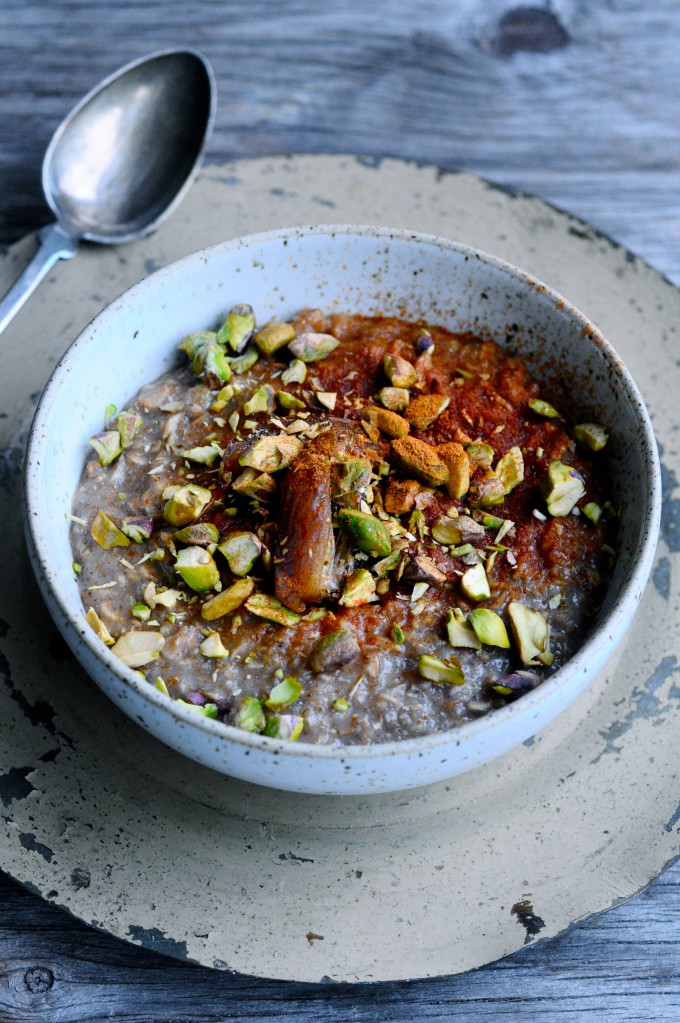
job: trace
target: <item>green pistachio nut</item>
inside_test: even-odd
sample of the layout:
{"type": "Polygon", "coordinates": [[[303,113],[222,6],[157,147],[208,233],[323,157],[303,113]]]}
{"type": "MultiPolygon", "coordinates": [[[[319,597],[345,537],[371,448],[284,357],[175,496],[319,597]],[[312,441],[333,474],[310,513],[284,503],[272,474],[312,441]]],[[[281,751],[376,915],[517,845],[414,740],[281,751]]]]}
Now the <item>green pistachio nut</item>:
{"type": "Polygon", "coordinates": [[[354,544],[361,550],[375,557],[383,558],[390,554],[392,545],[390,535],[384,523],[368,513],[351,509],[341,509],[338,515],[338,523],[340,527],[354,544]]]}
{"type": "Polygon", "coordinates": [[[478,519],[485,530],[499,530],[503,524],[504,520],[491,514],[486,513],[482,513],[478,519]]]}
{"type": "Polygon", "coordinates": [[[467,621],[482,644],[506,649],[510,647],[510,640],[504,622],[498,614],[488,609],[477,608],[470,612],[467,621]]]}
{"type": "Polygon", "coordinates": [[[461,590],[468,599],[476,602],[480,602],[490,598],[490,589],[488,580],[483,563],[478,563],[467,570],[461,578],[460,582],[461,590]]]}
{"type": "Polygon", "coordinates": [[[367,569],[360,568],[350,575],[345,584],[339,601],[340,605],[347,607],[357,607],[377,600],[375,579],[367,569]]]}
{"type": "Polygon", "coordinates": [[[207,546],[213,543],[218,543],[220,536],[217,527],[210,523],[205,522],[203,523],[194,523],[179,530],[173,534],[173,540],[188,545],[207,546]]]}
{"type": "Polygon", "coordinates": [[[242,354],[230,360],[230,365],[233,373],[237,375],[241,375],[249,371],[258,362],[259,356],[258,350],[255,347],[251,346],[244,350],[242,354]]]}
{"type": "Polygon", "coordinates": [[[585,495],[585,487],[581,476],[574,468],[559,461],[553,461],[549,466],[547,474],[541,482],[541,489],[546,502],[548,512],[555,517],[563,517],[569,514],[578,501],[585,495]]]}
{"type": "Polygon", "coordinates": [[[253,581],[249,579],[239,579],[237,582],[203,604],[201,610],[202,617],[208,621],[216,620],[233,611],[243,604],[253,591],[254,587],[253,581]]]}
{"type": "Polygon", "coordinates": [[[582,423],[574,426],[573,430],[573,434],[576,440],[591,450],[596,452],[602,450],[610,437],[602,426],[594,423],[582,423]]]}
{"type": "Polygon", "coordinates": [[[266,720],[262,704],[260,701],[252,697],[245,697],[242,702],[233,722],[234,726],[242,730],[253,733],[261,733],[266,725],[266,720]]]}
{"type": "Polygon", "coordinates": [[[199,349],[194,357],[192,365],[195,374],[205,381],[206,385],[212,389],[219,389],[224,384],[229,382],[232,374],[231,367],[222,347],[216,343],[204,345],[199,349]]]}
{"type": "Polygon", "coordinates": [[[388,556],[374,563],[372,570],[375,576],[379,578],[385,577],[388,573],[396,568],[402,555],[403,545],[392,551],[388,556]]]}
{"type": "Polygon", "coordinates": [[[268,718],[262,734],[270,737],[292,742],[296,741],[302,732],[304,725],[304,717],[297,715],[275,715],[268,718]]]}
{"type": "Polygon", "coordinates": [[[115,524],[106,513],[100,510],[97,513],[91,529],[91,535],[101,548],[108,550],[117,547],[126,547],[130,545],[130,540],[115,524]]]}
{"type": "Polygon", "coordinates": [[[207,445],[199,446],[188,449],[180,450],[176,453],[181,457],[190,461],[210,467],[224,454],[224,450],[214,441],[207,445]]]}
{"type": "Polygon", "coordinates": [[[212,498],[212,492],[193,483],[178,487],[166,502],[163,512],[163,517],[169,524],[181,527],[187,525],[200,517],[212,498]]]}
{"type": "Polygon", "coordinates": [[[507,453],[500,458],[495,468],[495,474],[502,483],[504,490],[504,495],[508,494],[518,485],[524,480],[524,462],[522,452],[519,447],[516,446],[509,449],[507,453]]]}
{"type": "Polygon", "coordinates": [[[488,469],[490,468],[494,458],[494,450],[490,445],[483,443],[473,443],[462,444],[470,460],[476,467],[488,469]]]}
{"type": "Polygon", "coordinates": [[[217,332],[202,331],[192,333],[185,336],[179,344],[178,349],[186,354],[192,361],[201,348],[208,344],[217,344],[217,332]]]}
{"type": "Polygon", "coordinates": [[[131,631],[121,636],[111,648],[111,652],[115,655],[127,666],[131,668],[138,668],[158,658],[165,643],[163,635],[157,631],[131,631]]]}
{"type": "Polygon", "coordinates": [[[503,503],[506,495],[505,485],[493,472],[488,472],[476,481],[477,494],[476,499],[477,506],[483,509],[487,509],[503,503]]]}
{"type": "Polygon", "coordinates": [[[264,546],[255,533],[243,531],[229,534],[219,545],[218,549],[228,562],[230,570],[237,576],[245,576],[250,572],[256,560],[260,555],[264,546]]]}
{"type": "Polygon", "coordinates": [[[268,384],[264,384],[255,390],[250,399],[244,404],[243,409],[244,414],[248,416],[259,413],[270,413],[274,411],[275,405],[275,392],[273,387],[268,384]]]}
{"type": "Polygon", "coordinates": [[[413,365],[405,359],[398,355],[385,354],[383,362],[384,372],[393,387],[398,388],[406,389],[412,386],[417,380],[417,374],[413,365]]]}
{"type": "Polygon", "coordinates": [[[407,407],[410,401],[410,395],[408,389],[401,387],[390,386],[381,388],[378,393],[378,397],[382,405],[387,409],[398,413],[404,411],[407,407]]]}
{"type": "Polygon", "coordinates": [[[218,709],[216,704],[212,703],[206,703],[202,705],[195,704],[181,699],[176,699],[176,703],[197,714],[216,720],[218,717],[218,709]]]}
{"type": "Polygon", "coordinates": [[[556,419],[561,418],[560,414],[551,404],[544,400],[537,398],[528,400],[528,407],[538,415],[543,417],[556,419]]]}
{"type": "Polygon", "coordinates": [[[122,532],[131,540],[136,543],[141,543],[150,538],[153,532],[153,519],[146,517],[128,517],[123,519],[120,527],[122,532]]]}
{"type": "Polygon", "coordinates": [[[297,700],[302,695],[302,686],[300,682],[292,676],[288,676],[283,679],[275,686],[274,686],[265,702],[266,707],[272,710],[277,711],[285,709],[297,700]]]}
{"type": "Polygon", "coordinates": [[[355,634],[345,629],[340,629],[320,637],[314,644],[309,655],[309,666],[316,673],[328,672],[333,671],[353,661],[361,653],[355,634]]]}
{"type": "Polygon", "coordinates": [[[404,644],[405,640],[405,636],[403,631],[397,622],[392,624],[391,633],[391,637],[394,642],[399,645],[404,644]]]}
{"type": "Polygon", "coordinates": [[[202,592],[212,589],[220,579],[219,570],[212,556],[204,548],[197,546],[190,546],[181,550],[177,556],[175,563],[175,569],[189,587],[196,592],[202,592]]]}
{"type": "Polygon", "coordinates": [[[273,476],[268,473],[261,473],[250,467],[244,470],[231,484],[231,490],[244,496],[266,502],[278,493],[278,486],[273,476]]]}
{"type": "Polygon", "coordinates": [[[235,391],[232,384],[226,384],[221,388],[210,406],[210,410],[216,413],[222,412],[229,402],[234,397],[235,391]]]}
{"type": "Polygon", "coordinates": [[[228,346],[235,352],[240,353],[247,345],[255,329],[255,317],[252,307],[247,304],[239,304],[230,309],[223,324],[218,333],[217,338],[218,342],[228,346]]]}
{"type": "Polygon", "coordinates": [[[287,345],[291,353],[305,363],[309,363],[325,359],[341,344],[336,338],[329,334],[310,332],[305,332],[287,345]]]}
{"type": "Polygon", "coordinates": [[[307,369],[305,363],[300,359],[297,358],[292,360],[287,368],[281,375],[281,382],[286,386],[295,383],[304,383],[307,375],[307,369]]]}
{"type": "Polygon", "coordinates": [[[357,459],[333,463],[331,471],[331,497],[335,499],[352,492],[363,490],[370,484],[372,472],[371,462],[367,459],[357,459]]]}
{"type": "Polygon", "coordinates": [[[241,466],[255,469],[261,472],[271,473],[288,467],[301,451],[303,444],[297,437],[284,434],[260,437],[245,453],[238,461],[241,466]]]}
{"type": "Polygon", "coordinates": [[[199,651],[204,657],[211,658],[224,658],[228,656],[228,652],[223,643],[219,633],[215,632],[211,632],[203,641],[200,645],[199,651]]]}
{"type": "Polygon", "coordinates": [[[306,403],[288,392],[282,390],[276,391],[276,398],[280,406],[287,411],[306,408],[306,403]]]}
{"type": "Polygon", "coordinates": [[[455,518],[450,518],[446,516],[440,516],[432,526],[431,535],[438,542],[446,546],[470,543],[479,544],[483,542],[485,535],[484,527],[469,516],[461,515],[455,518]]]}
{"type": "Polygon", "coordinates": [[[107,431],[94,435],[89,438],[89,442],[95,450],[99,458],[100,465],[105,466],[110,465],[123,451],[120,434],[117,429],[116,431],[107,431]]]}
{"type": "Polygon", "coordinates": [[[120,442],[123,449],[128,448],[143,425],[142,417],[139,413],[127,411],[122,411],[118,416],[116,422],[117,427],[120,437],[120,442]]]}
{"type": "Polygon", "coordinates": [[[597,502],[588,502],[581,510],[586,517],[595,524],[597,524],[602,516],[603,510],[597,502]]]}
{"type": "Polygon", "coordinates": [[[255,343],[262,354],[266,356],[270,356],[283,347],[295,339],[295,329],[291,323],[274,321],[269,321],[255,336],[255,343]]]}
{"type": "Polygon", "coordinates": [[[453,647],[463,647],[477,650],[481,648],[481,643],[475,632],[471,626],[467,621],[464,614],[460,608],[454,608],[448,612],[446,623],[447,636],[449,644],[453,647]]]}
{"type": "Polygon", "coordinates": [[[245,607],[254,614],[278,624],[289,627],[296,625],[300,620],[301,616],[286,607],[274,597],[260,593],[255,593],[245,601],[245,607]]]}
{"type": "Polygon", "coordinates": [[[346,713],[350,708],[350,704],[345,698],[339,697],[334,700],[332,704],[332,708],[340,713],[346,713]]]}
{"type": "Polygon", "coordinates": [[[508,606],[508,614],[514,638],[520,658],[525,665],[534,665],[540,663],[550,666],[555,658],[550,649],[550,627],[544,616],[539,612],[528,608],[518,602],[511,602],[508,606]]]}
{"type": "Polygon", "coordinates": [[[114,638],[110,634],[106,626],[101,620],[94,609],[90,607],[85,616],[85,620],[102,642],[111,647],[115,642],[114,638]]]}
{"type": "Polygon", "coordinates": [[[132,607],[131,612],[133,616],[144,622],[148,622],[151,616],[151,610],[145,603],[135,603],[132,607]]]}
{"type": "Polygon", "coordinates": [[[417,667],[418,673],[424,678],[437,684],[461,685],[465,684],[465,677],[459,665],[430,655],[424,655],[419,658],[417,667]]]}

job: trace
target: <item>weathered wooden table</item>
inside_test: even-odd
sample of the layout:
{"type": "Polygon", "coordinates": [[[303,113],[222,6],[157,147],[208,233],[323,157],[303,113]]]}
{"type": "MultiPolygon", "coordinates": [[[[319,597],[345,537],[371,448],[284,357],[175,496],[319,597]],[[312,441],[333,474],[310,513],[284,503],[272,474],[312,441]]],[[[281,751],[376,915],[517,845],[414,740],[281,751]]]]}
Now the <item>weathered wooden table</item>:
{"type": "MultiPolygon", "coordinates": [[[[219,110],[207,160],[291,152],[325,152],[391,155],[469,171],[503,184],[537,194],[595,224],[680,284],[680,204],[677,179],[680,166],[680,90],[676,82],[680,9],[673,0],[646,5],[629,0],[558,0],[526,10],[503,0],[376,0],[370,5],[354,0],[325,8],[308,0],[194,1],[191,5],[135,0],[3,0],[0,19],[0,243],[9,244],[50,219],[40,196],[39,162],[52,130],[75,101],[104,75],[129,60],[163,46],[196,45],[210,58],[218,78],[219,110]]],[[[187,965],[125,944],[87,928],[0,875],[0,1021],[208,1021],[286,1017],[293,1019],[529,1019],[676,1020],[680,1018],[680,868],[674,867],[638,898],[560,937],[468,975],[371,987],[291,985],[227,975],[187,965]]]]}

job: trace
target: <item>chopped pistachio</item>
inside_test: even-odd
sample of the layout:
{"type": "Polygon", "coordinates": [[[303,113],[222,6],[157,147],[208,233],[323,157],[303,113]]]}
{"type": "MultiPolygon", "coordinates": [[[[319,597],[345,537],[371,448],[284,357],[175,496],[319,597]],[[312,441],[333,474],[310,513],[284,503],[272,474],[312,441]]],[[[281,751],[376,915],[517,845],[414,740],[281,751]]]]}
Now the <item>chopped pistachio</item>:
{"type": "Polygon", "coordinates": [[[111,646],[115,643],[106,626],[101,620],[94,609],[90,608],[85,616],[85,620],[95,633],[106,645],[111,646]]]}
{"type": "Polygon", "coordinates": [[[347,494],[364,489],[369,485],[371,478],[371,462],[367,459],[355,459],[333,463],[331,471],[331,497],[336,499],[347,494]]]}
{"type": "Polygon", "coordinates": [[[375,576],[379,578],[385,577],[389,572],[396,568],[402,555],[403,548],[398,547],[384,558],[374,564],[372,569],[375,576]]]}
{"type": "Polygon", "coordinates": [[[165,682],[161,676],[158,676],[155,683],[155,687],[162,693],[167,696],[171,696],[170,695],[168,688],[165,682]]]}
{"type": "Polygon", "coordinates": [[[251,532],[236,532],[228,535],[220,544],[218,549],[228,562],[230,570],[237,576],[245,576],[250,572],[256,559],[261,555],[263,545],[257,535],[251,532]]]}
{"type": "Polygon", "coordinates": [[[490,598],[490,589],[484,565],[480,562],[467,570],[461,578],[460,583],[461,589],[464,595],[475,602],[480,602],[490,598]]]}
{"type": "Polygon", "coordinates": [[[111,652],[115,655],[127,666],[131,668],[137,668],[149,663],[159,657],[165,642],[164,636],[160,632],[132,631],[121,636],[111,648],[111,652]]]}
{"type": "Polygon", "coordinates": [[[210,410],[217,413],[222,411],[234,396],[235,392],[233,385],[227,384],[221,388],[210,406],[210,410]]]}
{"type": "Polygon", "coordinates": [[[224,646],[221,638],[219,632],[211,632],[203,641],[200,645],[199,650],[202,655],[208,658],[223,658],[228,656],[228,651],[224,646]]]}
{"type": "Polygon", "coordinates": [[[173,540],[190,545],[207,546],[213,543],[218,543],[220,535],[218,529],[211,523],[206,522],[202,523],[194,523],[179,530],[173,534],[173,540]]]}
{"type": "Polygon", "coordinates": [[[294,358],[281,376],[281,382],[286,386],[295,383],[304,383],[307,375],[307,369],[305,363],[300,359],[294,358]]]}
{"type": "Polygon", "coordinates": [[[309,655],[309,664],[314,673],[320,673],[335,670],[353,661],[361,652],[355,635],[348,630],[340,629],[320,637],[314,644],[309,655]]]}
{"type": "Polygon", "coordinates": [[[276,392],[276,397],[278,402],[281,407],[287,410],[295,410],[307,407],[304,401],[285,391],[280,390],[276,392]]]}
{"type": "Polygon", "coordinates": [[[537,398],[528,400],[528,407],[537,414],[546,418],[561,418],[560,414],[551,404],[544,400],[537,398]]]}
{"type": "Polygon", "coordinates": [[[230,360],[231,369],[234,374],[241,375],[247,372],[257,363],[259,356],[257,349],[253,347],[249,347],[239,356],[230,360]]]}
{"type": "Polygon", "coordinates": [[[117,547],[126,547],[130,545],[130,540],[115,524],[106,513],[100,510],[97,513],[91,529],[91,534],[93,538],[102,548],[107,550],[117,547]]]}
{"type": "Polygon", "coordinates": [[[200,464],[211,466],[224,454],[224,450],[214,441],[207,445],[199,446],[188,449],[178,451],[177,454],[181,457],[200,464]]]}
{"type": "Polygon", "coordinates": [[[212,703],[206,703],[201,705],[180,699],[176,699],[175,702],[183,707],[201,715],[216,720],[218,717],[218,709],[216,704],[212,703]]]}
{"type": "Polygon", "coordinates": [[[189,358],[193,360],[201,348],[208,344],[217,344],[217,332],[201,331],[195,332],[185,336],[179,344],[178,349],[186,354],[189,358]]]}
{"type": "Polygon", "coordinates": [[[470,612],[467,621],[474,631],[477,637],[483,644],[506,649],[510,647],[510,641],[504,622],[498,614],[488,609],[477,608],[470,612]]]}
{"type": "Polygon", "coordinates": [[[248,416],[258,413],[270,413],[274,411],[275,403],[275,392],[273,387],[268,384],[264,384],[255,390],[251,397],[243,406],[243,413],[248,416]]]}
{"type": "Polygon", "coordinates": [[[122,453],[122,449],[120,433],[117,431],[108,431],[97,434],[89,438],[89,442],[95,450],[99,458],[100,466],[106,466],[110,464],[122,453]]]}
{"type": "Polygon", "coordinates": [[[272,715],[267,721],[264,729],[263,734],[267,736],[293,742],[299,738],[304,726],[304,718],[299,715],[272,715]]]}
{"type": "Polygon", "coordinates": [[[287,467],[295,459],[302,449],[302,443],[297,437],[286,434],[259,437],[238,461],[241,466],[255,469],[261,472],[271,473],[287,467]]]}
{"type": "Polygon", "coordinates": [[[508,606],[508,613],[514,637],[518,650],[520,658],[524,664],[531,665],[540,662],[549,666],[554,661],[554,656],[551,651],[549,642],[550,632],[549,624],[540,612],[530,609],[518,602],[513,601],[508,606]]]}
{"type": "Polygon", "coordinates": [[[301,616],[286,607],[274,597],[261,593],[255,593],[245,601],[245,607],[254,614],[281,625],[290,627],[296,625],[300,620],[301,616]]]}
{"type": "Polygon", "coordinates": [[[198,546],[191,546],[182,549],[177,556],[174,568],[192,590],[202,592],[213,588],[220,579],[219,570],[214,560],[208,551],[198,546]]]}
{"type": "Polygon", "coordinates": [[[210,491],[195,484],[186,484],[174,492],[164,506],[163,516],[168,523],[177,526],[185,526],[199,518],[213,497],[210,491]]]}
{"type": "Polygon", "coordinates": [[[448,612],[446,624],[447,636],[449,644],[454,647],[461,647],[475,649],[481,649],[481,643],[471,625],[467,622],[464,614],[460,608],[454,608],[448,612]]]}
{"type": "Polygon", "coordinates": [[[476,504],[481,508],[486,509],[503,503],[506,495],[505,487],[502,480],[497,477],[494,473],[488,472],[476,482],[477,493],[476,504]]]}
{"type": "Polygon", "coordinates": [[[338,524],[356,546],[361,550],[373,556],[383,558],[390,554],[392,545],[390,535],[384,523],[370,514],[352,509],[341,509],[338,515],[338,524]]]}
{"type": "Polygon", "coordinates": [[[436,421],[439,416],[450,404],[450,398],[440,394],[431,394],[429,395],[420,395],[411,400],[404,414],[406,418],[413,427],[419,430],[426,430],[436,421]]]}
{"type": "Polygon", "coordinates": [[[123,449],[129,447],[137,433],[141,429],[143,422],[141,415],[135,412],[123,411],[118,416],[116,422],[117,427],[120,437],[120,442],[123,449]]]}
{"type": "MultiPolygon", "coordinates": [[[[504,520],[503,519],[499,519],[497,515],[492,515],[484,514],[480,516],[480,521],[485,529],[500,529],[503,524],[504,520]]],[[[504,521],[510,522],[510,518],[504,521]]]]}
{"type": "Polygon", "coordinates": [[[235,411],[229,416],[228,424],[234,433],[238,430],[239,420],[239,411],[235,411]]]}
{"type": "Polygon", "coordinates": [[[410,436],[391,441],[391,452],[398,464],[411,475],[430,486],[435,487],[447,482],[449,475],[449,470],[434,447],[426,442],[410,436]]]}
{"type": "Polygon", "coordinates": [[[288,676],[281,680],[277,685],[273,687],[268,697],[265,701],[265,706],[272,710],[279,711],[285,709],[298,699],[302,693],[302,685],[294,676],[288,676]]]}
{"type": "Polygon", "coordinates": [[[79,563],[74,561],[72,564],[72,569],[75,574],[78,575],[82,573],[82,565],[79,563]]]}
{"type": "Polygon", "coordinates": [[[378,398],[383,406],[391,411],[398,412],[404,411],[408,406],[410,399],[410,395],[408,389],[401,387],[388,386],[381,389],[378,394],[378,398]]]}
{"type": "MultiPolygon", "coordinates": [[[[154,605],[160,605],[169,608],[174,608],[178,600],[183,598],[184,594],[179,590],[172,588],[161,589],[156,591],[154,587],[154,605]]],[[[146,589],[145,591],[145,600],[146,598],[146,589]]]]}
{"type": "Polygon", "coordinates": [[[338,347],[340,343],[336,338],[329,334],[310,332],[306,332],[289,343],[288,347],[292,354],[306,363],[314,362],[324,359],[338,347]]]}
{"type": "Polygon", "coordinates": [[[266,501],[278,492],[278,486],[273,476],[268,473],[260,473],[252,468],[246,468],[231,484],[231,489],[245,496],[262,501],[266,501]]]}
{"type": "Polygon", "coordinates": [[[206,344],[199,348],[194,357],[192,365],[195,374],[204,380],[207,386],[213,389],[219,389],[223,383],[228,383],[232,375],[231,366],[221,346],[216,343],[206,344]]]}
{"type": "Polygon", "coordinates": [[[135,543],[141,543],[150,538],[153,531],[153,519],[145,517],[128,517],[123,519],[120,527],[122,532],[135,543]]]}
{"type": "Polygon", "coordinates": [[[400,388],[409,388],[416,382],[417,376],[416,371],[413,365],[405,359],[398,355],[385,354],[383,362],[384,372],[393,387],[400,388]]]}
{"type": "Polygon", "coordinates": [[[242,702],[233,722],[235,727],[248,732],[257,733],[261,733],[265,727],[266,721],[262,703],[258,700],[252,697],[245,697],[242,702]]]}
{"type": "Polygon", "coordinates": [[[397,644],[402,645],[405,641],[405,634],[397,622],[392,624],[391,633],[391,637],[393,641],[397,644]]]}
{"type": "Polygon", "coordinates": [[[495,544],[499,544],[501,540],[505,538],[515,526],[514,520],[505,519],[500,525],[496,536],[494,540],[495,544]]]}
{"type": "Polygon", "coordinates": [[[204,619],[210,621],[215,620],[231,612],[241,605],[251,594],[254,588],[254,582],[249,579],[239,579],[237,582],[203,604],[201,610],[201,614],[204,619]]]}
{"type": "Polygon", "coordinates": [[[548,472],[541,482],[541,489],[546,501],[548,512],[555,517],[563,517],[569,514],[572,509],[585,493],[585,487],[581,476],[574,468],[559,461],[553,461],[548,468],[548,472]]]}
{"type": "Polygon", "coordinates": [[[109,403],[106,407],[104,413],[104,424],[106,425],[113,417],[117,411],[117,407],[114,403],[109,403]]]}
{"type": "Polygon", "coordinates": [[[422,581],[416,583],[413,588],[410,600],[412,604],[416,602],[422,598],[429,588],[429,583],[422,581]]]}
{"type": "Polygon", "coordinates": [[[599,523],[602,513],[602,507],[596,502],[589,502],[582,507],[583,514],[595,524],[599,523]]]}
{"type": "Polygon", "coordinates": [[[503,485],[505,495],[509,494],[516,486],[524,480],[524,462],[522,452],[520,448],[516,446],[509,449],[507,453],[500,458],[495,468],[495,474],[500,480],[503,485]]]}
{"type": "Polygon", "coordinates": [[[217,335],[217,340],[222,344],[228,344],[233,351],[240,353],[246,346],[255,329],[255,317],[252,307],[247,304],[239,304],[230,309],[224,322],[217,335]]]}
{"type": "Polygon", "coordinates": [[[430,655],[424,655],[419,658],[417,667],[419,674],[424,678],[437,684],[464,685],[465,677],[459,665],[430,655]]]}
{"type": "Polygon", "coordinates": [[[437,447],[437,453],[449,471],[449,477],[446,483],[446,489],[449,496],[456,499],[463,497],[469,491],[470,481],[470,458],[460,443],[452,441],[437,447]]]}
{"type": "Polygon", "coordinates": [[[350,708],[350,704],[345,698],[339,697],[334,700],[332,704],[333,709],[340,713],[346,713],[350,708]]]}
{"type": "Polygon", "coordinates": [[[131,611],[132,615],[140,620],[140,621],[145,622],[149,621],[151,614],[151,610],[145,603],[135,603],[132,607],[131,611]]]}
{"type": "Polygon", "coordinates": [[[352,573],[346,581],[339,601],[340,605],[347,607],[361,606],[376,600],[376,581],[368,570],[361,568],[352,573]]]}
{"type": "Polygon", "coordinates": [[[316,391],[316,397],[320,404],[331,411],[335,409],[337,401],[337,392],[316,391]]]}
{"type": "Polygon", "coordinates": [[[609,436],[603,427],[594,423],[584,423],[573,426],[573,434],[576,440],[593,451],[599,451],[604,448],[609,438],[609,436]]]}
{"type": "Polygon", "coordinates": [[[452,557],[459,557],[463,558],[473,553],[475,549],[471,543],[465,543],[465,544],[450,547],[450,553],[452,557]]]}
{"type": "Polygon", "coordinates": [[[271,321],[255,334],[255,343],[262,354],[266,356],[269,356],[295,339],[295,329],[291,323],[274,321],[271,321]]]}
{"type": "Polygon", "coordinates": [[[408,529],[410,533],[418,536],[420,540],[424,540],[425,530],[425,518],[423,512],[416,507],[411,513],[409,520],[408,529]]]}
{"type": "Polygon", "coordinates": [[[406,436],[410,430],[409,422],[397,413],[387,409],[376,406],[369,406],[362,411],[362,419],[366,420],[372,423],[377,427],[379,431],[392,438],[398,439],[406,436]]]}
{"type": "Polygon", "coordinates": [[[492,447],[485,443],[467,442],[462,445],[471,461],[475,466],[488,469],[490,468],[494,457],[494,451],[492,447]]]}

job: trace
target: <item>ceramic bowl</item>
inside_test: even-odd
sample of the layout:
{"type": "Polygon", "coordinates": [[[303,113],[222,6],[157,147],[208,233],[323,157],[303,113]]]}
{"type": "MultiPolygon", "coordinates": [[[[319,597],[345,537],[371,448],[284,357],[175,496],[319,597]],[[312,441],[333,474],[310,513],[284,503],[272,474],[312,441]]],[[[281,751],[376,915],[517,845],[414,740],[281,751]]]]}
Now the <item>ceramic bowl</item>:
{"type": "Polygon", "coordinates": [[[405,789],[452,777],[493,759],[534,734],[573,702],[597,675],[626,631],[644,589],[652,564],[660,517],[660,471],[651,424],[639,392],[614,350],[589,320],[549,288],[502,260],[453,242],[405,231],[371,227],[326,226],[280,230],[232,241],[193,254],[151,275],[107,307],[77,338],[54,371],[37,409],[29,444],[26,472],[27,538],[37,579],[55,622],[86,671],[122,710],[169,746],[223,774],[282,789],[311,793],[354,794],[405,789]],[[620,512],[620,548],[614,574],[595,629],[571,660],[535,690],[511,704],[452,730],[400,742],[343,748],[281,741],[241,731],[189,712],[122,665],[84,623],[83,607],[71,567],[68,514],[87,450],[86,439],[100,428],[102,411],[111,401],[121,408],[141,386],[176,364],[176,344],[187,333],[214,321],[245,296],[263,320],[288,318],[303,307],[422,317],[457,331],[473,331],[520,350],[536,378],[551,381],[550,393],[568,392],[577,413],[612,426],[607,455],[612,477],[612,499],[620,512]]]}

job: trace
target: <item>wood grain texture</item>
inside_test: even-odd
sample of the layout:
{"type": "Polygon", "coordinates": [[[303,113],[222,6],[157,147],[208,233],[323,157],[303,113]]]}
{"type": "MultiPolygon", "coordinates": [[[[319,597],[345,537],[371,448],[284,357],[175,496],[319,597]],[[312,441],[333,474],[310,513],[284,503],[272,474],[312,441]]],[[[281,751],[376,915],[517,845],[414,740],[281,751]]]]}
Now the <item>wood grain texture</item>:
{"type": "MultiPolygon", "coordinates": [[[[507,0],[350,0],[329,6],[306,0],[193,0],[189,5],[160,0],[3,0],[0,10],[0,242],[7,245],[51,218],[40,192],[40,160],[51,134],[67,111],[96,82],[126,61],[164,46],[194,45],[207,55],[216,71],[220,103],[208,160],[289,152],[351,152],[397,156],[463,169],[540,196],[594,223],[680,282],[680,92],[676,83],[680,9],[675,0],[644,4],[631,0],[556,0],[528,16],[507,0]]],[[[123,1023],[288,1019],[295,1020],[527,1020],[677,1021],[680,1017],[680,864],[638,898],[554,940],[466,976],[371,987],[289,985],[215,973],[126,945],[86,927],[0,875],[0,1021],[50,1023],[114,1020],[123,1023]]]]}

